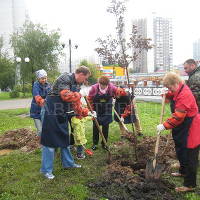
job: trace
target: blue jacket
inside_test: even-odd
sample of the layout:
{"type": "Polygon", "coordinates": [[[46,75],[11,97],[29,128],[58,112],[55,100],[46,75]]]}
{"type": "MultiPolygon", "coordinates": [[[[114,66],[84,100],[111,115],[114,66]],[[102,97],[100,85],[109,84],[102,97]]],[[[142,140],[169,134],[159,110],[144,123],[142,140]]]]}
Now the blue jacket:
{"type": "Polygon", "coordinates": [[[33,86],[32,93],[33,97],[30,110],[30,117],[36,119],[41,119],[40,115],[41,109],[42,108],[38,105],[37,104],[35,100],[35,96],[40,96],[44,99],[45,99],[47,95],[50,90],[50,84],[48,83],[43,84],[45,85],[40,84],[39,81],[35,81],[33,86]]]}

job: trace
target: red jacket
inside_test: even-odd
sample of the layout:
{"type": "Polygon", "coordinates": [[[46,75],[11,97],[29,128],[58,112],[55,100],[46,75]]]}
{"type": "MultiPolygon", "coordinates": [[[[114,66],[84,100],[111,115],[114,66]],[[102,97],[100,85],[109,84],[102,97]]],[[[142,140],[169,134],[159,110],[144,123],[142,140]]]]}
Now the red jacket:
{"type": "Polygon", "coordinates": [[[163,123],[167,130],[175,127],[182,123],[183,122],[185,117],[194,117],[190,128],[187,143],[187,148],[193,148],[197,147],[200,143],[200,114],[198,114],[198,109],[195,98],[194,97],[191,91],[187,85],[184,85],[184,86],[181,92],[179,92],[183,84],[181,82],[178,89],[174,94],[173,100],[175,101],[175,111],[172,115],[172,117],[168,119],[163,123]]]}

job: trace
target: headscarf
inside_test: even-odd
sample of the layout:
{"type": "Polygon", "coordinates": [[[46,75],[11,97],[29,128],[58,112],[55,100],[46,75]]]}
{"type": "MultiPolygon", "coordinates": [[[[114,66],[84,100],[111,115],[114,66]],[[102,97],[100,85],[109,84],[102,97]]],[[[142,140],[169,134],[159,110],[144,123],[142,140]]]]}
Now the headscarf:
{"type": "Polygon", "coordinates": [[[42,70],[39,70],[35,72],[36,74],[37,79],[39,79],[43,77],[47,77],[47,73],[44,69],[40,69],[42,70]]]}

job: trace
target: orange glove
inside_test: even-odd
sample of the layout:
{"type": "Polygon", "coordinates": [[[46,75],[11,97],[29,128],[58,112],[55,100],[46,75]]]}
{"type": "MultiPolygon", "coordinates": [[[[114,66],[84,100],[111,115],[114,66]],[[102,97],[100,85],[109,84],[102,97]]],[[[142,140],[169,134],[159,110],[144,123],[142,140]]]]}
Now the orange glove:
{"type": "Polygon", "coordinates": [[[126,96],[127,94],[123,88],[120,88],[118,87],[115,92],[115,96],[126,96]]]}
{"type": "Polygon", "coordinates": [[[35,100],[38,105],[42,107],[43,106],[44,106],[45,101],[46,100],[41,97],[42,96],[37,95],[39,96],[35,96],[35,100]]]}
{"type": "Polygon", "coordinates": [[[81,99],[81,94],[77,92],[73,92],[73,97],[72,102],[75,102],[81,99]]]}
{"type": "Polygon", "coordinates": [[[76,92],[71,92],[70,90],[64,89],[66,90],[62,90],[60,93],[61,99],[66,102],[74,102],[78,101],[81,97],[80,93],[76,92]]]}
{"type": "Polygon", "coordinates": [[[82,108],[82,116],[84,117],[88,116],[88,112],[89,112],[88,108],[82,108]]]}
{"type": "Polygon", "coordinates": [[[86,97],[92,108],[92,110],[94,110],[93,97],[92,96],[88,96],[86,97]]]}
{"type": "Polygon", "coordinates": [[[121,117],[125,118],[131,114],[131,106],[129,105],[127,105],[125,109],[123,114],[121,114],[121,117]]]}

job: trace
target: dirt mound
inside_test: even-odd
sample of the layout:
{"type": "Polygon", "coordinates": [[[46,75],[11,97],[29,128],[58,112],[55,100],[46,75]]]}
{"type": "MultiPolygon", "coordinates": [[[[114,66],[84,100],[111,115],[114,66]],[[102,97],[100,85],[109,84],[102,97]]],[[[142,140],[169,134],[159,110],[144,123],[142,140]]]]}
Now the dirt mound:
{"type": "MultiPolygon", "coordinates": [[[[89,198],[89,200],[93,200],[97,199],[104,198],[111,200],[153,200],[157,199],[164,200],[169,200],[182,199],[181,195],[177,196],[172,190],[176,187],[166,180],[161,178],[160,180],[149,182],[145,179],[145,171],[146,163],[149,158],[153,158],[154,153],[154,149],[156,138],[150,137],[144,137],[142,140],[138,141],[138,147],[137,149],[138,159],[139,160],[135,161],[135,153],[133,144],[129,142],[125,141],[119,141],[113,145],[113,152],[112,164],[108,165],[107,170],[99,180],[95,182],[89,183],[88,186],[92,191],[92,198],[89,198]]],[[[175,155],[174,146],[172,138],[166,138],[170,136],[161,136],[160,146],[159,163],[164,163],[166,167],[165,172],[169,169],[170,161],[175,159],[175,155]],[[165,149],[167,140],[169,141],[168,146],[164,155],[162,155],[163,150],[165,149]]],[[[133,139],[129,140],[133,142],[133,139]]]]}
{"type": "Polygon", "coordinates": [[[40,147],[39,142],[35,132],[30,129],[26,128],[20,128],[22,129],[11,130],[6,132],[1,136],[0,137],[0,149],[19,149],[25,152],[30,152],[40,147]]]}

